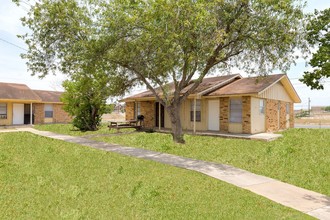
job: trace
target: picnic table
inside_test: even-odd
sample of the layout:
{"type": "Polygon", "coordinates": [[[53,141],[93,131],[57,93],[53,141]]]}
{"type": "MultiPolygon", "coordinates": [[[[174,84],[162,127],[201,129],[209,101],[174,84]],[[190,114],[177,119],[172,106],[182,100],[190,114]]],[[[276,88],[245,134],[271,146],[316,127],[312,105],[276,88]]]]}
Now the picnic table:
{"type": "Polygon", "coordinates": [[[136,130],[140,130],[142,126],[140,125],[138,120],[130,120],[126,121],[110,121],[108,126],[110,131],[111,128],[113,128],[117,129],[117,133],[120,129],[127,128],[135,128],[136,130]]]}

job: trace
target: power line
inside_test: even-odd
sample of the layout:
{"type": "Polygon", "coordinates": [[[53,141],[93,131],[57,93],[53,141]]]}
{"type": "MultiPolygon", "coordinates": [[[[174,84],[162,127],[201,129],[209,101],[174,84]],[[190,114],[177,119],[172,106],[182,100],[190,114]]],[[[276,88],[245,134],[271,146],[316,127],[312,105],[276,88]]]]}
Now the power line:
{"type": "Polygon", "coordinates": [[[20,46],[10,42],[0,37],[0,40],[6,43],[21,49],[27,51],[28,51],[28,50],[20,46]]]}

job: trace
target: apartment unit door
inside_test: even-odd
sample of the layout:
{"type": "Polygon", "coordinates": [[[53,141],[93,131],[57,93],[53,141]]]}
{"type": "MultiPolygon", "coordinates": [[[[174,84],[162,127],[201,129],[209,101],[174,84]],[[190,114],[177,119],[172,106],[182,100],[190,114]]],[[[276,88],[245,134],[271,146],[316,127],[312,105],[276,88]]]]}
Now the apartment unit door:
{"type": "Polygon", "coordinates": [[[219,120],[220,112],[220,105],[219,100],[209,100],[208,103],[208,130],[215,131],[219,131],[220,129],[220,118],[219,120]]]}
{"type": "Polygon", "coordinates": [[[24,104],[20,104],[14,103],[13,106],[13,125],[20,125],[24,124],[24,104]]]}

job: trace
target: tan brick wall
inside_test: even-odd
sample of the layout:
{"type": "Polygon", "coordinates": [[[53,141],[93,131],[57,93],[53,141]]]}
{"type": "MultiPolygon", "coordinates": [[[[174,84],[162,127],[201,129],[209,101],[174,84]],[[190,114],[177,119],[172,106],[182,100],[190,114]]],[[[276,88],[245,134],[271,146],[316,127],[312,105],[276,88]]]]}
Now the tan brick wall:
{"type": "Polygon", "coordinates": [[[220,131],[224,132],[228,132],[229,124],[229,118],[228,120],[229,114],[229,98],[225,97],[221,98],[220,99],[220,131]]]}
{"type": "MultiPolygon", "coordinates": [[[[72,118],[70,117],[68,113],[63,110],[63,104],[53,104],[53,123],[67,123],[71,122],[72,118]]],[[[45,119],[44,114],[45,116],[44,109],[44,105],[43,103],[41,104],[33,104],[34,108],[34,124],[43,124],[45,123],[45,119]]]]}
{"type": "Polygon", "coordinates": [[[243,133],[251,134],[251,97],[245,96],[243,97],[242,98],[242,129],[243,133]]]}
{"type": "Polygon", "coordinates": [[[125,118],[126,120],[130,120],[134,119],[134,104],[135,106],[134,102],[126,102],[125,105],[125,118]]]}
{"type": "Polygon", "coordinates": [[[43,124],[44,122],[44,104],[33,104],[34,108],[34,124],[43,124]]]}
{"type": "Polygon", "coordinates": [[[280,105],[280,128],[278,129],[283,130],[287,129],[286,128],[286,121],[287,123],[286,116],[286,102],[282,102],[281,100],[280,105]]]}
{"type": "MultiPolygon", "coordinates": [[[[140,114],[143,115],[144,115],[144,127],[151,128],[153,128],[155,125],[155,102],[153,101],[143,101],[141,102],[140,103],[140,114]]],[[[125,117],[126,120],[131,120],[136,118],[134,118],[135,114],[135,102],[126,102],[125,109],[126,112],[125,117]]]]}
{"type": "Polygon", "coordinates": [[[294,128],[294,123],[295,119],[294,114],[294,103],[290,103],[290,128],[294,128]]]}
{"type": "Polygon", "coordinates": [[[149,128],[153,128],[155,125],[155,102],[153,101],[143,101],[145,102],[140,102],[141,107],[140,108],[141,114],[144,115],[144,127],[149,128]]]}
{"type": "MultiPolygon", "coordinates": [[[[287,102],[275,100],[269,100],[268,98],[266,106],[266,131],[268,132],[272,132],[280,130],[284,130],[287,129],[286,125],[287,121],[286,106],[287,102]],[[280,109],[278,114],[278,105],[280,105],[280,109]]],[[[294,114],[293,103],[290,103],[290,114],[289,112],[290,117],[289,118],[290,128],[294,128],[294,114]]]]}
{"type": "Polygon", "coordinates": [[[64,111],[63,108],[64,105],[62,104],[53,104],[53,122],[56,123],[67,123],[71,122],[72,119],[67,112],[64,111]]]}
{"type": "Polygon", "coordinates": [[[278,102],[277,100],[273,100],[267,99],[266,102],[266,131],[269,132],[277,131],[278,129],[278,102]]]}

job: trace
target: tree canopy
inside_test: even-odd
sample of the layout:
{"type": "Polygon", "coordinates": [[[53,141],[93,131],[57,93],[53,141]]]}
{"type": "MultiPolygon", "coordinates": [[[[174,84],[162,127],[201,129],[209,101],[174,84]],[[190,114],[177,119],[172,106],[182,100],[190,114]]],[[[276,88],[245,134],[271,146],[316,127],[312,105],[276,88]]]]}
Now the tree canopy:
{"type": "Polygon", "coordinates": [[[22,57],[28,59],[28,67],[35,73],[47,74],[52,70],[58,69],[65,73],[71,74],[82,68],[84,72],[91,68],[101,69],[108,74],[114,74],[128,80],[144,83],[153,93],[159,102],[164,105],[171,119],[173,139],[177,142],[184,143],[180,117],[180,111],[181,105],[198,86],[204,77],[213,72],[217,71],[228,72],[229,67],[237,67],[251,73],[264,74],[270,73],[274,69],[287,70],[295,58],[293,51],[302,44],[302,25],[303,19],[302,6],[298,0],[265,1],[261,0],[213,0],[209,1],[199,0],[136,0],[130,1],[114,0],[110,1],[102,0],[77,1],[73,0],[62,1],[52,0],[42,0],[31,9],[27,18],[23,19],[23,23],[31,29],[33,33],[23,36],[29,46],[29,52],[22,57]],[[182,89],[191,83],[192,87],[183,93],[182,89]],[[168,82],[173,82],[173,88],[168,86],[168,82]]]}
{"type": "Polygon", "coordinates": [[[21,36],[25,41],[28,46],[29,51],[21,56],[28,60],[27,64],[30,71],[42,78],[48,74],[60,72],[68,75],[69,79],[62,84],[66,91],[63,95],[62,100],[65,104],[64,108],[73,118],[73,125],[82,130],[97,130],[100,124],[106,101],[109,96],[122,95],[130,86],[129,78],[125,75],[120,75],[116,74],[115,65],[106,62],[102,62],[102,57],[97,57],[96,44],[96,28],[93,21],[93,15],[91,11],[95,10],[95,6],[91,5],[87,5],[80,7],[78,2],[74,1],[50,1],[46,0],[35,4],[31,9],[27,17],[22,18],[22,22],[32,30],[32,34],[26,34],[21,36]]]}
{"type": "Polygon", "coordinates": [[[303,78],[300,81],[304,83],[312,89],[324,89],[322,82],[323,79],[330,77],[330,9],[326,9],[322,11],[315,11],[314,16],[312,16],[308,24],[307,29],[307,40],[311,46],[315,46],[318,50],[312,54],[312,58],[309,62],[309,64],[314,70],[304,72],[303,78]]]}

